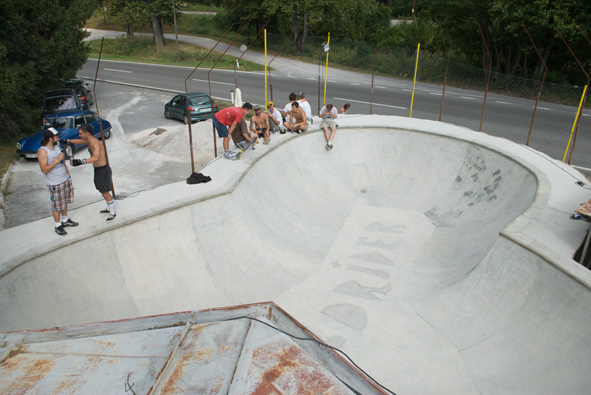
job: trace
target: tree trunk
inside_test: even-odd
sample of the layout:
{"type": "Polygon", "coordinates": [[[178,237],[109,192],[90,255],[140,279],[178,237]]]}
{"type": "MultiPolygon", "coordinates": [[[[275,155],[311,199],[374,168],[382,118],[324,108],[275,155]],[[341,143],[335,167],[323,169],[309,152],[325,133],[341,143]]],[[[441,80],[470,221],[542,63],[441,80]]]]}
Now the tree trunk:
{"type": "Polygon", "coordinates": [[[302,49],[301,36],[299,33],[300,28],[299,25],[297,9],[297,4],[294,3],[293,7],[292,20],[292,27],[294,34],[294,46],[297,53],[301,53],[302,49]]]}
{"type": "Polygon", "coordinates": [[[164,43],[164,39],[162,23],[161,18],[158,16],[152,15],[152,23],[155,43],[157,52],[161,52],[162,51],[165,44],[164,43]]]}
{"type": "Polygon", "coordinates": [[[127,24],[126,27],[126,35],[129,37],[134,37],[134,33],[133,26],[132,24],[127,24]]]}
{"type": "Polygon", "coordinates": [[[309,14],[307,10],[308,9],[304,9],[304,17],[303,36],[301,42],[301,47],[303,52],[305,45],[308,36],[309,30],[309,14]]]}

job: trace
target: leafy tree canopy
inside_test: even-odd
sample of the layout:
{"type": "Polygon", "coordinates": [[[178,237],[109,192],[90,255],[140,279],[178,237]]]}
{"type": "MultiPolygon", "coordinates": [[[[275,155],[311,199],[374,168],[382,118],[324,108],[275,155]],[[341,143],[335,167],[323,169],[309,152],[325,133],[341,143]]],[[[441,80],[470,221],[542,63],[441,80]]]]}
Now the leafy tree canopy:
{"type": "Polygon", "coordinates": [[[82,41],[88,34],[81,29],[97,5],[93,0],[41,0],[34,2],[26,0],[0,0],[0,84],[0,139],[7,140],[14,138],[21,132],[31,133],[40,114],[41,99],[44,91],[61,86],[65,80],[74,77],[87,59],[87,50],[82,41]]]}

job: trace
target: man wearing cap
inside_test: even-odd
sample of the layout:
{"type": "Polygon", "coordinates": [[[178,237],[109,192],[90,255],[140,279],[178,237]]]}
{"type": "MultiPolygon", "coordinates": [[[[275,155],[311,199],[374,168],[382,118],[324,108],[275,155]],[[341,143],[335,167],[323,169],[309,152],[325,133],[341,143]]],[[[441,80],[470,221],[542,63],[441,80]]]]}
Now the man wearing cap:
{"type": "Polygon", "coordinates": [[[282,134],[285,133],[285,128],[283,124],[283,118],[281,115],[280,111],[276,109],[273,101],[269,101],[267,104],[268,112],[268,116],[270,127],[273,132],[280,131],[282,134]]]}
{"type": "Polygon", "coordinates": [[[268,144],[271,140],[269,136],[269,123],[268,114],[262,112],[261,107],[257,105],[254,108],[255,114],[251,117],[250,124],[250,130],[255,133],[260,137],[264,138],[263,144],[268,144]]]}
{"type": "Polygon", "coordinates": [[[74,227],[80,225],[68,218],[67,209],[67,204],[73,202],[74,190],[70,174],[65,163],[64,156],[59,147],[59,137],[60,133],[55,129],[51,127],[45,130],[41,143],[41,147],[38,151],[38,161],[46,183],[50,192],[52,211],[55,224],[55,232],[61,236],[68,234],[64,227],[74,227]]]}
{"type": "Polygon", "coordinates": [[[307,120],[311,122],[312,118],[312,114],[311,107],[308,101],[307,100],[304,92],[299,92],[298,95],[298,102],[300,106],[304,111],[306,115],[307,120]]]}
{"type": "Polygon", "coordinates": [[[239,124],[242,118],[248,114],[252,109],[252,105],[247,102],[243,104],[242,108],[238,107],[228,107],[217,112],[212,120],[214,126],[218,133],[218,137],[223,138],[223,145],[226,156],[229,151],[229,146],[232,133],[239,124]]]}

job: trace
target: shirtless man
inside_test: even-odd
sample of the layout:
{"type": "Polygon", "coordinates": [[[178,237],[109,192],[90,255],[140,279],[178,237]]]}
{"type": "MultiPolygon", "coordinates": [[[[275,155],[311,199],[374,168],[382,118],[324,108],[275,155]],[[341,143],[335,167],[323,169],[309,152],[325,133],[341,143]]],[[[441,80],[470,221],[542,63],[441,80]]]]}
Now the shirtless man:
{"type": "Polygon", "coordinates": [[[291,105],[291,110],[287,116],[289,119],[285,127],[293,132],[295,131],[296,133],[300,134],[301,131],[306,131],[308,127],[307,118],[305,112],[300,107],[298,102],[294,101],[291,105]]]}
{"type": "Polygon", "coordinates": [[[271,140],[269,137],[269,131],[270,127],[269,123],[268,114],[263,113],[260,106],[256,105],[254,108],[255,114],[251,117],[250,124],[250,130],[255,133],[260,137],[264,138],[263,144],[268,144],[271,140]]]}
{"type": "Polygon", "coordinates": [[[87,159],[75,159],[71,161],[72,166],[76,167],[85,164],[93,163],[94,169],[94,181],[96,189],[101,193],[107,204],[107,209],[101,210],[100,213],[109,213],[109,217],[105,221],[110,222],[116,218],[116,214],[114,204],[114,200],[111,194],[112,186],[112,170],[106,161],[106,157],[104,147],[101,141],[94,137],[94,130],[91,125],[85,124],[78,128],[80,139],[65,140],[60,142],[64,145],[68,143],[88,145],[91,157],[87,159]]]}

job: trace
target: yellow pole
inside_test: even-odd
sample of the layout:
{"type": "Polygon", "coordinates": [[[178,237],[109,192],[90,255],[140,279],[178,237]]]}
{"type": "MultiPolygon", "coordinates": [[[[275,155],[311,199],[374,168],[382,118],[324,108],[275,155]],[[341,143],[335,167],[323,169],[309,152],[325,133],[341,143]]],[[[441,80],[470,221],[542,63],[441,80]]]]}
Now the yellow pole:
{"type": "MultiPolygon", "coordinates": [[[[324,87],[323,106],[327,105],[326,104],[326,93],[327,77],[327,73],[328,61],[329,51],[327,51],[326,57],[325,76],[324,87]]],[[[330,41],[330,33],[329,31],[328,36],[327,44],[329,47],[330,41]]]]}
{"type": "Polygon", "coordinates": [[[265,94],[265,101],[264,106],[266,109],[267,103],[267,33],[265,28],[264,33],[264,55],[265,69],[264,74],[265,72],[265,86],[264,90],[265,94]]]}
{"type": "Polygon", "coordinates": [[[568,150],[569,149],[574,130],[577,122],[577,120],[581,110],[588,86],[589,85],[585,85],[583,94],[582,95],[579,106],[578,105],[577,115],[575,118],[571,131],[568,143],[562,161],[565,162],[568,150]]]}
{"type": "Polygon", "coordinates": [[[418,63],[420,47],[420,43],[419,43],[417,48],[417,52],[415,68],[414,79],[413,84],[413,88],[411,98],[410,114],[409,117],[412,117],[412,112],[414,99],[415,87],[417,74],[418,68],[418,63]]]}

